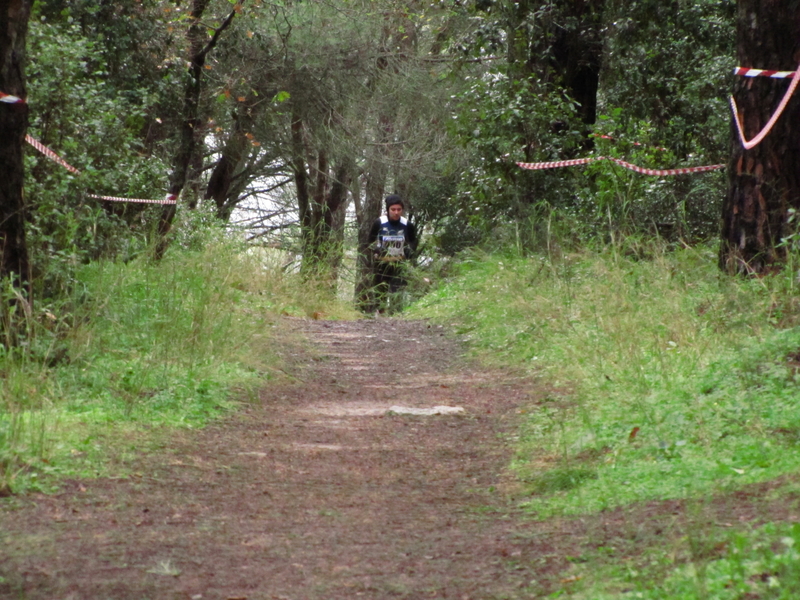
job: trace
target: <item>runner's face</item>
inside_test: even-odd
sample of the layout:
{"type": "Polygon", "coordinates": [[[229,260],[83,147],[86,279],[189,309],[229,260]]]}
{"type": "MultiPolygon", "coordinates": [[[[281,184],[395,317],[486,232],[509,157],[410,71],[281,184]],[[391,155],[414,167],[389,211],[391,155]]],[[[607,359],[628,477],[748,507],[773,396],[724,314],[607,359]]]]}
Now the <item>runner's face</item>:
{"type": "Polygon", "coordinates": [[[388,209],[388,216],[390,220],[395,221],[399,220],[403,214],[403,206],[399,204],[393,204],[388,209]]]}

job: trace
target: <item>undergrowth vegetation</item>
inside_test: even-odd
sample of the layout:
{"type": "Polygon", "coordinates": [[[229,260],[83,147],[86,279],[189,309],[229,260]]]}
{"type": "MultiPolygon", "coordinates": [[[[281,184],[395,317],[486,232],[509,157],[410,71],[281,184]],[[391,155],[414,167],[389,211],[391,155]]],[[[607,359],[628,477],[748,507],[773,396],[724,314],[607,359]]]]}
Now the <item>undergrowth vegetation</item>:
{"type": "MultiPolygon", "coordinates": [[[[800,386],[800,317],[796,266],[763,278],[732,278],[718,272],[713,248],[668,248],[657,241],[630,239],[597,249],[526,257],[512,254],[473,255],[462,261],[455,276],[418,303],[411,313],[452,324],[486,360],[535,372],[550,392],[542,398],[533,398],[519,435],[514,467],[525,488],[525,508],[536,518],[600,514],[669,500],[708,504],[760,482],[788,481],[800,468],[800,386]]],[[[718,540],[726,552],[690,553],[693,526],[640,540],[639,555],[593,557],[558,595],[579,598],[788,598],[787,591],[800,589],[800,576],[794,563],[796,529],[740,530],[718,540]],[[673,573],[671,564],[676,560],[688,565],[673,573]]]]}
{"type": "Polygon", "coordinates": [[[152,262],[147,254],[127,262],[96,261],[79,267],[69,276],[72,282],[70,296],[54,305],[40,307],[30,316],[29,337],[21,349],[0,357],[0,493],[47,487],[48,475],[94,475],[108,472],[108,461],[155,443],[153,435],[168,435],[171,428],[198,426],[238,403],[251,399],[259,386],[279,372],[280,358],[274,351],[281,332],[278,315],[312,316],[316,311],[331,316],[351,315],[352,311],[323,288],[284,271],[286,259],[279,251],[248,249],[210,230],[200,250],[178,246],[160,262],[152,262]]]}

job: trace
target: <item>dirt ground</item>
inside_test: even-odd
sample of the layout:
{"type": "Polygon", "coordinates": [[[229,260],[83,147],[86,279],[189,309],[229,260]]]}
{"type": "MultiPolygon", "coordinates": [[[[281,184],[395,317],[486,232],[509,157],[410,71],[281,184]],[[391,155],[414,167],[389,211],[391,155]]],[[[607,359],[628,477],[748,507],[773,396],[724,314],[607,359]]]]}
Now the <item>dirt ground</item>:
{"type": "Polygon", "coordinates": [[[140,477],[70,481],[56,495],[37,495],[7,503],[0,513],[0,598],[63,599],[267,599],[440,598],[473,599],[530,597],[536,570],[561,569],[563,558],[549,551],[547,542],[531,544],[502,491],[509,457],[506,435],[514,431],[517,407],[532,400],[533,384],[512,374],[482,371],[460,358],[460,347],[438,327],[421,322],[377,319],[352,322],[288,320],[288,326],[303,333],[310,342],[290,356],[296,381],[264,388],[258,402],[203,430],[180,433],[162,452],[142,457],[133,469],[140,477]],[[463,407],[464,413],[429,416],[390,414],[391,406],[427,408],[442,405],[463,407]]]}
{"type": "MultiPolygon", "coordinates": [[[[517,512],[513,478],[506,472],[520,408],[535,403],[540,392],[534,382],[509,372],[487,371],[462,358],[460,345],[438,327],[423,322],[383,319],[343,322],[286,319],[288,328],[307,337],[308,344],[290,344],[292,381],[265,387],[257,402],[200,431],[181,431],[160,451],[140,457],[129,478],[67,481],[59,493],[18,498],[0,503],[0,598],[53,599],[322,600],[442,598],[472,600],[539,598],[569,584],[568,566],[592,548],[615,548],[618,560],[635,560],[637,549],[662,535],[682,536],[685,507],[675,500],[584,518],[536,523],[517,512]],[[463,414],[412,416],[388,412],[391,407],[428,408],[441,405],[463,407],[463,414]]],[[[792,519],[796,505],[783,498],[770,509],[765,490],[753,489],[713,505],[708,524],[752,520],[767,514],[792,519]]]]}

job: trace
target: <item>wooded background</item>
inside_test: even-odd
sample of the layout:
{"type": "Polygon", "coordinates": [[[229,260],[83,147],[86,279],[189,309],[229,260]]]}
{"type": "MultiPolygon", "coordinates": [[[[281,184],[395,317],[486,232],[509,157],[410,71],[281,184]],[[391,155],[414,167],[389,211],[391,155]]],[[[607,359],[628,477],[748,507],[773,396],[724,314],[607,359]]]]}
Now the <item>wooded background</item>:
{"type": "Polygon", "coordinates": [[[766,123],[790,80],[735,78],[734,66],[794,70],[797,65],[797,2],[617,0],[444,0],[440,1],[348,0],[325,1],[129,0],[123,2],[14,0],[0,14],[0,91],[27,99],[27,103],[0,103],[0,152],[4,248],[2,273],[16,275],[17,296],[48,298],[69,287],[71,266],[101,257],[123,259],[151,250],[157,259],[173,244],[191,244],[191,236],[175,235],[174,220],[219,221],[245,227],[249,240],[298,252],[305,273],[335,282],[340,273],[345,246],[358,248],[357,296],[367,271],[366,235],[388,192],[403,195],[423,236],[425,253],[452,255],[474,244],[513,245],[526,252],[543,247],[557,230],[564,239],[610,239],[622,235],[657,235],[685,243],[718,238],[723,219],[720,265],[733,271],[762,271],[781,260],[785,240],[792,236],[792,209],[798,206],[798,144],[790,133],[800,107],[794,98],[772,136],[756,149],[745,151],[734,136],[728,94],[734,89],[749,138],[766,123]],[[515,164],[601,156],[620,158],[651,169],[728,163],[729,171],[648,178],[603,160],[586,166],[531,172],[515,164]],[[24,148],[24,187],[20,149],[26,130],[82,171],[76,176],[29,147],[24,148]],[[88,194],[160,199],[167,193],[180,197],[176,205],[159,206],[98,200],[88,194]]]}

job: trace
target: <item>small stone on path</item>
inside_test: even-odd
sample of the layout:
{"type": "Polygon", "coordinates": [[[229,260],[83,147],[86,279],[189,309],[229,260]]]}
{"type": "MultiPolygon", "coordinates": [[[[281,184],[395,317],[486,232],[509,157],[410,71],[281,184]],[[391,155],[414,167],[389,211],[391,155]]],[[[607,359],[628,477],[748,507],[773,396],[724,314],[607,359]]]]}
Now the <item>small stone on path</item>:
{"type": "Polygon", "coordinates": [[[429,408],[421,408],[397,406],[393,406],[388,409],[387,414],[396,414],[419,415],[425,416],[432,415],[441,415],[465,413],[464,408],[459,406],[436,406],[429,408]]]}

